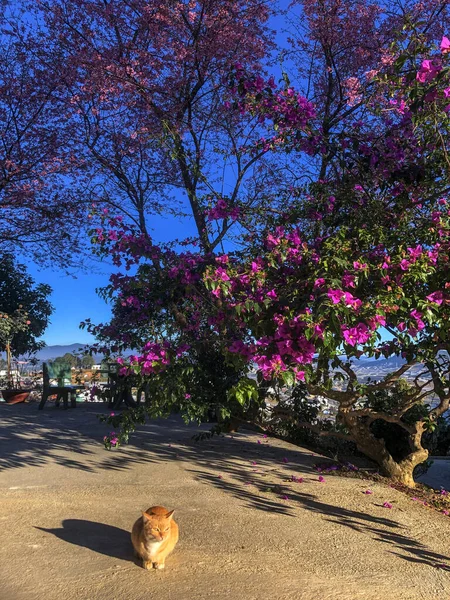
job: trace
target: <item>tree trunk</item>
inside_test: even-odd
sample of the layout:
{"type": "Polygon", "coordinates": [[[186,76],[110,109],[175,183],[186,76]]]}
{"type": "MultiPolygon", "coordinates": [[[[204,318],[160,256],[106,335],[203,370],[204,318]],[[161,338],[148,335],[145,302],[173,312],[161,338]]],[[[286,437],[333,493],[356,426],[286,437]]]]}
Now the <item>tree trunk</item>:
{"type": "Polygon", "coordinates": [[[12,378],[11,371],[11,350],[10,343],[11,342],[7,341],[6,346],[7,367],[7,379],[8,385],[12,386],[11,382],[12,378]]]}
{"type": "Polygon", "coordinates": [[[344,420],[349,430],[350,434],[360,451],[373,460],[380,466],[382,474],[409,487],[415,487],[415,482],[413,476],[414,469],[419,464],[425,461],[428,457],[428,451],[422,447],[421,442],[423,430],[423,423],[419,422],[416,424],[414,433],[410,433],[409,442],[411,452],[404,458],[400,461],[396,461],[389,452],[383,439],[375,437],[370,429],[370,422],[362,423],[359,419],[346,415],[344,420]]]}

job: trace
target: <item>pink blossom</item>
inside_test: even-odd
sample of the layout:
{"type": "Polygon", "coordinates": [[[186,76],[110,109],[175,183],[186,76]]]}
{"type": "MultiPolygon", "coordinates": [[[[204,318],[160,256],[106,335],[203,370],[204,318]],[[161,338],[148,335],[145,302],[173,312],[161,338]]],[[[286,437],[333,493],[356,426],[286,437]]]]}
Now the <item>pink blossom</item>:
{"type": "Polygon", "coordinates": [[[362,270],[368,267],[366,263],[361,263],[358,261],[354,261],[353,263],[353,267],[357,270],[362,270]]]}
{"type": "Polygon", "coordinates": [[[342,278],[342,285],[345,287],[352,287],[352,288],[356,287],[355,282],[355,276],[350,274],[344,274],[342,278]]]}
{"type": "Polygon", "coordinates": [[[441,41],[440,48],[440,49],[442,53],[446,53],[450,52],[450,39],[445,36],[444,35],[441,41]]]}
{"type": "Polygon", "coordinates": [[[305,371],[298,370],[295,366],[293,370],[297,381],[304,381],[305,379],[305,371]]]}
{"type": "Polygon", "coordinates": [[[329,297],[333,304],[337,304],[340,302],[341,298],[345,295],[343,291],[341,290],[337,290],[329,289],[327,293],[328,298],[329,297]]]}
{"type": "Polygon", "coordinates": [[[342,326],[342,334],[345,340],[349,345],[354,346],[359,343],[359,344],[363,344],[367,342],[371,337],[371,333],[368,328],[364,323],[359,323],[356,327],[350,328],[345,327],[347,326],[342,326]]]}
{"type": "Polygon", "coordinates": [[[303,478],[301,477],[297,477],[294,475],[291,476],[291,481],[297,483],[303,483],[303,478]]]}
{"type": "Polygon", "coordinates": [[[315,289],[323,287],[325,283],[325,279],[323,278],[319,278],[315,280],[314,284],[313,289],[315,289]]]}
{"type": "Polygon", "coordinates": [[[319,476],[318,479],[319,482],[325,482],[325,478],[323,476],[319,476]]]}
{"type": "Polygon", "coordinates": [[[442,291],[436,291],[426,296],[427,300],[434,303],[438,305],[442,305],[444,298],[444,296],[442,291]]]}
{"type": "Polygon", "coordinates": [[[420,83],[427,83],[433,80],[436,76],[442,69],[442,66],[440,62],[427,59],[422,62],[420,69],[417,73],[416,78],[420,83]]]}

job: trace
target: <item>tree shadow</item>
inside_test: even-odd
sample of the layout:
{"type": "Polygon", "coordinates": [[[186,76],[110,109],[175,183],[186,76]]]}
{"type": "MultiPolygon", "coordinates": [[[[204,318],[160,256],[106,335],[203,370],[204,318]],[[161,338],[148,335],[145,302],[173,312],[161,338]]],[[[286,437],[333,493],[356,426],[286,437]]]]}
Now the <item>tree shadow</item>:
{"type": "MultiPolygon", "coordinates": [[[[165,420],[153,421],[133,434],[130,445],[111,452],[100,450],[102,437],[111,428],[97,421],[96,413],[109,413],[102,405],[77,407],[76,411],[47,410],[44,418],[33,405],[23,412],[18,404],[5,412],[2,406],[3,427],[0,431],[0,468],[11,469],[25,465],[43,466],[52,461],[67,467],[96,472],[103,470],[121,471],[138,464],[186,461],[186,470],[202,483],[214,487],[237,498],[245,508],[279,514],[284,517],[298,518],[300,509],[320,514],[326,520],[362,535],[369,536],[394,554],[408,561],[435,567],[440,563],[450,561],[448,556],[434,551],[408,535],[408,529],[391,517],[388,510],[381,517],[375,503],[368,501],[363,510],[353,510],[321,501],[316,493],[307,493],[301,484],[291,482],[290,477],[301,473],[306,483],[319,482],[313,466],[319,457],[299,447],[279,447],[271,440],[255,439],[255,435],[244,431],[238,434],[217,437],[199,442],[193,441],[192,436],[199,431],[209,430],[210,426],[186,426],[177,415],[165,420]]],[[[64,522],[62,529],[46,530],[69,542],[88,547],[96,551],[120,558],[130,555],[123,548],[131,548],[128,532],[103,524],[72,520],[64,522]],[[111,538],[111,533],[118,538],[114,542],[111,538]]]]}
{"type": "MultiPolygon", "coordinates": [[[[407,535],[408,528],[392,518],[378,516],[370,513],[345,508],[320,501],[315,494],[307,493],[292,488],[292,483],[285,479],[281,482],[274,485],[270,482],[252,480],[249,485],[245,485],[251,477],[240,470],[232,467],[223,468],[223,472],[235,480],[219,478],[204,470],[191,470],[198,480],[220,488],[224,491],[240,499],[247,507],[298,518],[298,507],[322,515],[324,519],[356,532],[370,537],[375,541],[395,547],[390,552],[407,561],[418,563],[445,570],[450,570],[450,566],[442,563],[450,561],[449,556],[431,550],[424,544],[407,535]],[[288,500],[282,500],[286,496],[288,500]],[[251,490],[256,489],[257,493],[251,490]]],[[[311,482],[313,478],[304,478],[307,483],[311,482]]],[[[378,505],[371,503],[374,508],[378,505]]],[[[299,488],[304,484],[297,484],[299,488]]]]}
{"type": "MultiPolygon", "coordinates": [[[[122,471],[139,464],[189,460],[212,469],[225,468],[228,462],[246,457],[260,459],[269,467],[276,460],[279,464],[285,450],[274,449],[267,445],[256,448],[254,440],[247,440],[245,434],[240,434],[234,439],[217,438],[196,443],[192,438],[195,433],[209,430],[211,426],[207,424],[200,426],[194,424],[186,425],[177,414],[167,419],[155,420],[139,429],[131,436],[130,444],[108,452],[102,448],[102,437],[111,431],[111,426],[98,421],[98,415],[109,414],[109,410],[101,404],[82,405],[66,411],[50,407],[44,411],[37,411],[37,405],[29,404],[0,407],[2,426],[0,430],[0,471],[23,467],[42,467],[52,462],[65,467],[93,473],[105,470],[122,471]],[[227,448],[224,454],[224,442],[227,448]]],[[[315,460],[310,453],[300,448],[290,453],[299,468],[310,471],[315,460]]]]}
{"type": "Polygon", "coordinates": [[[35,526],[35,529],[51,534],[66,542],[80,547],[84,547],[96,552],[113,558],[134,561],[133,549],[130,536],[130,532],[111,525],[91,521],[75,519],[67,519],[62,522],[62,528],[49,529],[35,526]]]}

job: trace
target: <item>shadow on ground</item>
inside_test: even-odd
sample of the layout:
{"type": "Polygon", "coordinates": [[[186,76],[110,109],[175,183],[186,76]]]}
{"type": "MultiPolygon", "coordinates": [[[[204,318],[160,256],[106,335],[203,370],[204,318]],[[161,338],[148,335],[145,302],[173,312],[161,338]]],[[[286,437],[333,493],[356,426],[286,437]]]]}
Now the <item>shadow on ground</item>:
{"type": "MultiPolygon", "coordinates": [[[[92,472],[127,469],[138,463],[162,463],[166,461],[185,461],[188,472],[201,483],[218,488],[225,493],[236,497],[244,507],[274,513],[291,518],[298,517],[300,508],[318,514],[324,519],[345,528],[370,537],[394,554],[407,561],[448,569],[441,563],[450,561],[449,557],[431,550],[422,543],[408,536],[408,529],[392,518],[377,515],[378,510],[373,502],[367,506],[367,512],[357,511],[323,502],[316,494],[302,491],[302,484],[290,482],[290,475],[304,474],[305,482],[318,481],[313,466],[317,459],[311,452],[292,446],[288,449],[272,445],[271,440],[260,439],[258,444],[254,437],[244,432],[231,436],[221,436],[195,443],[191,437],[200,429],[195,426],[188,427],[176,416],[143,427],[133,435],[129,446],[110,452],[102,449],[102,437],[110,428],[99,422],[96,414],[109,412],[101,405],[88,405],[65,411],[49,407],[38,413],[36,404],[1,407],[2,427],[0,431],[0,470],[19,468],[25,465],[42,467],[52,461],[64,466],[92,472]]],[[[68,542],[117,558],[132,558],[129,532],[104,524],[80,520],[66,520],[60,529],[41,529],[68,542]]],[[[210,427],[206,425],[201,428],[206,431],[210,427]]]]}
{"type": "Polygon", "coordinates": [[[40,527],[34,527],[41,531],[52,534],[60,539],[77,546],[87,548],[95,552],[119,559],[128,560],[133,560],[133,551],[129,532],[111,525],[84,520],[72,519],[67,519],[62,522],[62,527],[58,528],[48,529],[40,527]]]}

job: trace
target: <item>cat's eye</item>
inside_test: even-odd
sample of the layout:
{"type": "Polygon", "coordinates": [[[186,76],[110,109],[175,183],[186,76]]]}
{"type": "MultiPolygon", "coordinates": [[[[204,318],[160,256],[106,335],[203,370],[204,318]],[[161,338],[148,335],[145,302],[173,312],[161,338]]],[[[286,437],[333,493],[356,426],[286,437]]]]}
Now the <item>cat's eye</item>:
{"type": "Polygon", "coordinates": [[[168,527],[164,530],[166,531],[169,531],[170,527],[168,527]]]}

